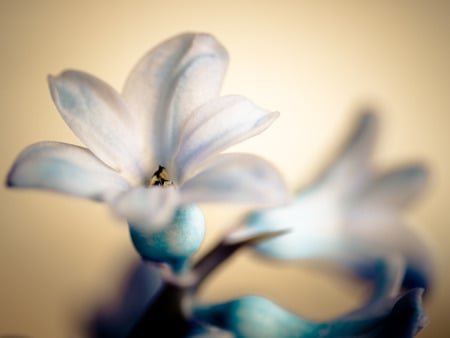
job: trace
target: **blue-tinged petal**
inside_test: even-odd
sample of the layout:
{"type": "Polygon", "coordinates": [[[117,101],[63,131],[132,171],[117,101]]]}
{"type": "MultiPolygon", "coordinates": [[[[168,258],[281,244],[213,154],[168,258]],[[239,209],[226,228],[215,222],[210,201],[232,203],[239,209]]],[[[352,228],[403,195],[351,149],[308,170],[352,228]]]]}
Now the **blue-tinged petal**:
{"type": "Polygon", "coordinates": [[[184,265],[189,259],[199,248],[203,240],[205,228],[205,221],[201,210],[196,206],[191,206],[179,207],[170,223],[165,226],[161,231],[149,231],[144,227],[130,223],[130,232],[132,240],[139,254],[146,260],[158,262],[164,262],[170,264],[175,271],[181,272],[185,266],[184,265]]]}
{"type": "Polygon", "coordinates": [[[113,302],[109,302],[110,305],[100,307],[95,313],[88,324],[89,336],[92,338],[125,338],[134,324],[143,312],[162,285],[162,277],[159,268],[144,262],[140,262],[134,266],[121,290],[113,302]]]}
{"type": "Polygon", "coordinates": [[[278,172],[274,167],[267,162],[256,156],[245,154],[224,154],[218,156],[209,162],[207,166],[199,174],[188,180],[180,187],[180,197],[182,203],[206,202],[223,202],[250,203],[256,205],[271,205],[285,203],[289,200],[287,189],[278,172]]]}
{"type": "Polygon", "coordinates": [[[275,238],[257,244],[255,248],[259,253],[273,258],[295,260],[299,259],[331,261],[351,270],[359,276],[370,280],[376,274],[377,261],[396,255],[403,257],[406,263],[406,273],[402,285],[409,288],[418,287],[427,289],[431,286],[435,268],[431,247],[427,241],[425,236],[412,227],[404,224],[396,213],[388,213],[381,211],[377,213],[358,210],[350,212],[338,204],[330,203],[327,194],[316,191],[311,191],[300,196],[292,204],[252,213],[244,222],[245,226],[256,231],[286,230],[287,232],[275,238]]]}
{"type": "Polygon", "coordinates": [[[356,311],[349,315],[341,317],[329,322],[315,322],[304,319],[289,312],[269,300],[254,296],[245,297],[222,304],[197,306],[195,313],[196,317],[209,323],[233,332],[237,338],[270,338],[274,337],[297,338],[338,337],[357,338],[403,338],[412,337],[425,326],[426,321],[421,302],[421,289],[414,289],[395,299],[386,302],[383,308],[377,307],[376,311],[369,307],[364,308],[360,311],[356,311]]]}
{"type": "Polygon", "coordinates": [[[230,301],[226,303],[213,305],[197,305],[194,312],[194,316],[203,321],[230,331],[234,333],[237,338],[264,338],[283,337],[287,338],[302,337],[302,334],[310,332],[314,329],[314,324],[303,320],[295,315],[285,310],[274,303],[264,298],[255,296],[249,296],[230,301]]]}
{"type": "Polygon", "coordinates": [[[396,255],[384,259],[380,259],[374,263],[374,276],[372,277],[373,285],[373,290],[367,306],[373,306],[377,303],[383,303],[385,299],[391,299],[395,297],[399,294],[406,267],[404,258],[400,255],[396,255]]]}
{"type": "Polygon", "coordinates": [[[257,229],[261,231],[286,230],[287,233],[256,245],[258,252],[271,257],[281,259],[319,259],[323,258],[334,259],[338,253],[347,254],[348,249],[345,234],[342,229],[343,219],[346,210],[335,203],[335,194],[331,191],[326,191],[319,189],[313,189],[300,194],[291,204],[254,212],[244,220],[244,225],[250,228],[257,229]]]}
{"type": "Polygon", "coordinates": [[[423,289],[410,289],[403,294],[395,298],[387,299],[381,304],[375,303],[371,306],[364,307],[360,311],[356,311],[333,322],[324,325],[329,331],[329,337],[342,337],[381,338],[408,338],[413,337],[428,324],[428,320],[422,306],[422,301],[423,289]]]}
{"type": "Polygon", "coordinates": [[[258,107],[248,100],[239,96],[225,96],[213,100],[199,107],[190,117],[186,122],[182,130],[180,145],[178,152],[175,158],[175,166],[177,170],[177,181],[181,182],[200,166],[203,160],[235,144],[260,133],[272,124],[279,114],[275,112],[269,112],[258,107]]]}
{"type": "Polygon", "coordinates": [[[355,260],[348,265],[362,277],[367,276],[370,278],[370,271],[373,271],[373,265],[377,258],[389,257],[391,255],[399,255],[403,257],[406,263],[406,271],[403,283],[403,287],[414,288],[419,287],[428,290],[432,284],[435,271],[434,254],[432,248],[431,243],[425,233],[414,227],[404,222],[397,213],[390,213],[379,209],[378,211],[373,210],[356,209],[347,217],[348,221],[346,231],[346,238],[348,242],[347,249],[349,253],[353,250],[355,254],[359,252],[361,257],[360,261],[355,260]]]}
{"type": "Polygon", "coordinates": [[[426,168],[420,164],[411,164],[413,165],[403,166],[397,169],[386,172],[374,178],[366,188],[359,194],[355,198],[356,208],[378,208],[399,209],[408,205],[422,194],[428,182],[428,173],[426,168]]]}
{"type": "Polygon", "coordinates": [[[174,216],[178,201],[178,194],[174,187],[145,187],[141,186],[130,190],[117,197],[111,204],[113,209],[120,217],[124,218],[142,231],[150,233],[159,230],[170,222],[174,216]]]}
{"type": "Polygon", "coordinates": [[[68,144],[53,142],[41,142],[28,147],[18,156],[7,178],[7,184],[12,187],[21,188],[31,188],[44,189],[62,193],[96,200],[105,201],[111,200],[124,191],[129,190],[129,184],[116,172],[99,160],[87,149],[68,144]]]}
{"type": "Polygon", "coordinates": [[[123,95],[131,108],[141,117],[139,131],[148,137],[148,143],[156,146],[157,157],[161,165],[167,167],[178,145],[181,128],[187,118],[197,107],[218,95],[228,62],[228,56],[226,50],[211,36],[207,34],[199,34],[189,33],[177,36],[162,43],[153,49],[141,59],[132,71],[123,90],[123,95]]]}
{"type": "Polygon", "coordinates": [[[138,145],[136,132],[130,128],[134,123],[133,118],[121,97],[114,89],[104,82],[86,73],[73,70],[68,70],[55,77],[49,75],[49,84],[53,100],[62,116],[71,129],[94,154],[105,163],[116,170],[135,179],[143,175],[143,166],[139,161],[149,154],[138,145]]]}

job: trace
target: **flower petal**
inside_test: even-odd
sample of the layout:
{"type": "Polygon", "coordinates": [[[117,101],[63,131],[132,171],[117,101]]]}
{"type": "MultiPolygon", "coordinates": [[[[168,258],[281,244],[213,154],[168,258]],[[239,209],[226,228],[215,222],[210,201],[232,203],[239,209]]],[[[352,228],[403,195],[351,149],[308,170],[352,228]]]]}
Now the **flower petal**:
{"type": "Polygon", "coordinates": [[[85,145],[100,159],[105,163],[116,170],[123,171],[135,177],[142,176],[142,168],[138,162],[143,154],[136,141],[135,133],[130,126],[134,124],[133,119],[123,101],[117,92],[104,82],[88,74],[72,70],[68,70],[55,77],[49,75],[49,85],[53,99],[64,120],[85,145]]]}
{"type": "Polygon", "coordinates": [[[18,157],[8,176],[7,185],[18,188],[30,188],[45,189],[95,200],[108,201],[129,188],[129,184],[118,174],[99,160],[87,149],[68,144],[53,142],[42,142],[28,146],[18,157]]]}
{"type": "Polygon", "coordinates": [[[228,62],[228,56],[226,50],[211,35],[190,33],[180,35],[164,42],[152,50],[141,59],[130,74],[123,91],[123,95],[131,108],[141,117],[140,124],[142,133],[148,137],[148,143],[158,147],[155,151],[160,164],[167,167],[171,158],[177,148],[181,128],[188,116],[192,113],[194,109],[218,95],[228,62]]]}
{"type": "MultiPolygon", "coordinates": [[[[378,211],[357,209],[353,212],[352,216],[348,218],[348,227],[346,233],[347,243],[357,242],[361,258],[366,257],[365,262],[363,258],[360,262],[354,261],[349,266],[356,273],[365,278],[370,277],[370,271],[373,270],[373,262],[376,257],[385,257],[391,255],[399,255],[405,259],[406,263],[406,271],[403,283],[403,287],[414,288],[419,287],[428,290],[432,285],[435,273],[435,265],[432,247],[428,240],[426,234],[419,231],[420,230],[401,220],[398,214],[395,214],[378,211]]],[[[349,245],[347,251],[352,247],[349,245]]]]}
{"type": "Polygon", "coordinates": [[[406,273],[403,282],[403,286],[411,288],[416,287],[427,289],[431,286],[435,269],[431,247],[422,234],[415,229],[404,224],[396,213],[387,213],[380,211],[376,213],[371,210],[358,210],[350,212],[343,207],[327,201],[326,195],[312,191],[305,193],[297,198],[295,202],[289,205],[260,211],[250,214],[244,222],[245,227],[257,229],[261,232],[272,230],[288,230],[287,233],[258,244],[254,247],[258,253],[274,258],[286,260],[304,259],[309,260],[323,260],[336,263],[343,267],[350,269],[359,276],[368,279],[372,278],[376,271],[376,264],[379,259],[389,257],[393,255],[400,255],[406,262],[406,273]]]}
{"type": "Polygon", "coordinates": [[[141,186],[132,189],[117,197],[111,204],[112,208],[119,216],[124,218],[135,227],[142,229],[142,231],[151,232],[159,230],[170,222],[174,215],[178,201],[178,194],[175,188],[169,187],[145,187],[141,186]]]}
{"type": "Polygon", "coordinates": [[[191,116],[187,121],[183,129],[179,149],[175,161],[175,166],[177,169],[177,181],[182,182],[204,159],[248,138],[258,134],[267,128],[277,118],[279,114],[275,112],[269,112],[258,107],[248,100],[239,96],[225,96],[213,100],[199,107],[191,116]]]}
{"type": "Polygon", "coordinates": [[[346,210],[336,202],[335,195],[327,190],[316,187],[302,192],[290,204],[262,210],[251,213],[243,222],[246,227],[258,229],[262,232],[269,231],[286,230],[287,232],[275,238],[259,243],[256,247],[258,252],[271,257],[281,259],[331,259],[336,257],[336,253],[348,251],[344,229],[346,210]]]}
{"type": "Polygon", "coordinates": [[[303,320],[280,307],[274,303],[264,298],[256,296],[247,296],[226,303],[213,305],[197,305],[194,312],[194,316],[208,323],[233,332],[237,338],[286,337],[303,337],[302,334],[311,330],[314,328],[314,324],[303,320]]]}
{"type": "Polygon", "coordinates": [[[428,320],[422,306],[423,289],[412,289],[395,298],[387,299],[363,308],[326,325],[330,337],[338,336],[367,338],[372,337],[388,337],[409,338],[414,336],[427,325],[428,320]]]}
{"type": "Polygon", "coordinates": [[[374,263],[375,269],[373,279],[374,289],[371,297],[368,302],[369,306],[372,304],[385,299],[397,297],[401,289],[402,280],[403,280],[405,272],[405,259],[400,255],[394,255],[384,259],[380,259],[374,263]]]}
{"type": "Polygon", "coordinates": [[[326,337],[370,338],[377,337],[397,337],[401,338],[411,337],[418,333],[424,326],[426,322],[426,318],[422,308],[420,288],[408,292],[397,299],[388,300],[382,309],[377,308],[374,313],[372,308],[364,308],[360,311],[355,311],[350,315],[341,317],[329,322],[314,322],[306,320],[287,311],[276,304],[262,297],[250,296],[237,299],[226,303],[209,306],[205,305],[197,307],[194,315],[200,319],[234,333],[238,337],[252,338],[271,337],[309,338],[326,337]]]}
{"type": "Polygon", "coordinates": [[[356,201],[357,207],[366,208],[374,207],[379,208],[383,207],[388,209],[395,208],[399,209],[405,207],[422,194],[427,183],[428,175],[426,168],[422,165],[416,164],[399,168],[388,172],[375,178],[365,190],[357,196],[356,201]]]}
{"type": "Polygon", "coordinates": [[[181,203],[185,204],[201,202],[224,202],[247,203],[258,205],[270,205],[284,203],[288,201],[288,192],[277,170],[267,162],[256,156],[244,154],[224,154],[217,157],[209,163],[207,167],[197,175],[185,182],[180,188],[181,203]]]}
{"type": "Polygon", "coordinates": [[[316,181],[320,184],[325,184],[345,198],[346,197],[361,189],[371,177],[371,170],[370,159],[375,145],[378,128],[378,120],[376,115],[368,112],[360,116],[350,136],[343,146],[341,150],[326,168],[316,181]]]}

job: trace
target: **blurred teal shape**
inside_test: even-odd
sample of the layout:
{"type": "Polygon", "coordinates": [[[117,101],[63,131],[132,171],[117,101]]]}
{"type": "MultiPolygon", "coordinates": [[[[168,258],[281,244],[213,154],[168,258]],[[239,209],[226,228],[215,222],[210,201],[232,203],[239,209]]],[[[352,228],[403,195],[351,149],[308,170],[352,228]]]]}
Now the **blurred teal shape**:
{"type": "Polygon", "coordinates": [[[343,337],[376,338],[402,338],[413,337],[423,326],[423,314],[421,304],[422,289],[414,289],[385,304],[384,311],[371,312],[371,308],[345,316],[329,322],[317,323],[303,319],[285,310],[276,304],[264,298],[256,296],[250,296],[241,298],[222,304],[210,306],[199,307],[196,312],[197,317],[233,332],[237,338],[270,338],[275,337],[292,338],[343,337]]]}
{"type": "Polygon", "coordinates": [[[190,258],[198,249],[203,241],[205,229],[205,221],[202,213],[199,207],[192,205],[178,208],[173,219],[170,224],[166,226],[161,230],[156,232],[151,230],[147,231],[145,227],[138,227],[131,224],[129,228],[132,241],[137,251],[145,260],[169,264],[173,270],[179,273],[184,271],[190,258]]]}
{"type": "Polygon", "coordinates": [[[400,285],[404,271],[403,261],[399,256],[384,260],[376,261],[377,278],[375,281],[373,291],[366,304],[357,310],[329,321],[317,322],[302,318],[286,310],[269,300],[258,296],[249,296],[236,299],[222,304],[208,305],[198,305],[194,311],[195,317],[233,332],[237,338],[269,338],[273,337],[296,338],[338,337],[381,338],[407,338],[415,336],[426,324],[427,320],[422,307],[422,289],[417,288],[408,290],[404,293],[400,293],[400,285]]]}

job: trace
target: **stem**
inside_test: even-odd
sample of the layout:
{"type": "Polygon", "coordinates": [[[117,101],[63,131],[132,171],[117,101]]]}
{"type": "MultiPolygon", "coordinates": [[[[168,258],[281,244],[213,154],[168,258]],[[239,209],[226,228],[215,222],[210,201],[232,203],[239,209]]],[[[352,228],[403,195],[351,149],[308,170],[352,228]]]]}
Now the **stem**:
{"type": "Polygon", "coordinates": [[[166,278],[165,283],[157,296],[149,305],[142,316],[133,327],[127,338],[145,338],[158,336],[176,338],[183,338],[188,334],[192,326],[192,321],[183,309],[186,301],[191,300],[205,279],[218,267],[240,249],[248,245],[257,243],[283,234],[287,231],[275,231],[248,235],[244,232],[244,236],[227,237],[219,243],[196,263],[194,265],[190,273],[178,275],[173,275],[174,279],[166,278]],[[189,277],[193,277],[192,281],[189,277]]]}
{"type": "Polygon", "coordinates": [[[196,278],[194,283],[191,287],[192,292],[195,293],[207,277],[225,261],[240,249],[249,245],[253,245],[266,240],[277,237],[287,232],[285,230],[281,230],[279,231],[275,231],[256,234],[251,234],[251,236],[242,238],[239,240],[231,240],[227,237],[216,245],[216,246],[195,263],[193,267],[193,272],[196,278]]]}
{"type": "Polygon", "coordinates": [[[134,326],[126,338],[170,337],[177,338],[183,338],[188,334],[190,326],[182,310],[182,303],[185,298],[186,291],[181,287],[167,282],[154,300],[147,308],[145,312],[134,326]]]}

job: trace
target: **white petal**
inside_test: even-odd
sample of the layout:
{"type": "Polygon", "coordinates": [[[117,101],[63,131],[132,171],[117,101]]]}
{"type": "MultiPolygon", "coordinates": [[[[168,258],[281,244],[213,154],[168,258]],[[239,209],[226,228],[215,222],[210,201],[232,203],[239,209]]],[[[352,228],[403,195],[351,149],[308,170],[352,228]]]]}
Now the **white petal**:
{"type": "Polygon", "coordinates": [[[370,159],[375,145],[378,128],[378,120],[375,114],[368,113],[361,115],[350,136],[345,143],[338,154],[320,176],[317,182],[326,184],[332,189],[339,192],[341,195],[346,196],[355,192],[363,187],[371,177],[371,170],[370,159]]]}
{"type": "Polygon", "coordinates": [[[186,204],[197,202],[223,202],[246,203],[257,205],[273,205],[287,202],[288,198],[287,190],[277,170],[267,162],[255,156],[243,154],[225,154],[216,157],[206,168],[197,175],[185,182],[180,188],[181,203],[186,204]]]}
{"type": "Polygon", "coordinates": [[[138,145],[134,136],[136,131],[132,130],[133,119],[123,101],[117,92],[104,82],[88,74],[77,71],[69,70],[56,77],[49,76],[49,83],[52,97],[61,115],[69,126],[85,145],[101,160],[116,170],[130,173],[135,176],[140,176],[142,168],[137,164],[140,157],[138,145]]]}
{"type": "Polygon", "coordinates": [[[118,194],[130,188],[129,185],[119,174],[108,167],[99,160],[87,149],[68,144],[52,142],[43,142],[32,145],[27,148],[20,154],[15,163],[8,176],[8,185],[13,187],[22,188],[34,188],[50,190],[67,194],[98,200],[109,200],[113,198],[118,194]]]}
{"type": "Polygon", "coordinates": [[[167,167],[170,159],[178,144],[181,126],[194,109],[218,95],[228,62],[228,56],[226,50],[211,36],[207,34],[194,34],[190,33],[177,36],[160,44],[143,57],[130,74],[123,91],[123,95],[132,109],[138,111],[141,117],[140,124],[143,132],[149,138],[149,143],[156,146],[157,157],[161,165],[167,167]]]}
{"type": "Polygon", "coordinates": [[[345,222],[345,210],[336,203],[334,195],[319,189],[305,190],[291,203],[287,205],[254,212],[245,220],[245,225],[251,228],[258,229],[262,232],[268,231],[287,230],[286,234],[281,235],[257,245],[258,251],[268,256],[280,259],[310,259],[323,258],[330,259],[343,249],[342,242],[342,226],[345,222]]]}
{"type": "Polygon", "coordinates": [[[151,187],[147,188],[143,187],[137,187],[125,193],[112,202],[112,208],[119,216],[125,218],[131,224],[142,231],[150,232],[154,230],[158,230],[169,223],[173,219],[178,201],[178,194],[174,187],[151,187]]]}
{"type": "Polygon", "coordinates": [[[277,118],[279,114],[275,112],[269,112],[258,107],[248,100],[239,96],[225,96],[213,100],[198,108],[187,121],[182,131],[180,146],[178,153],[175,159],[175,165],[177,169],[177,180],[182,182],[204,159],[263,131],[277,118]]]}
{"type": "Polygon", "coordinates": [[[383,207],[388,209],[405,207],[423,193],[428,180],[428,173],[425,167],[419,164],[402,167],[388,172],[375,178],[365,190],[357,196],[356,203],[357,207],[366,208],[374,207],[377,208],[383,207]]]}

